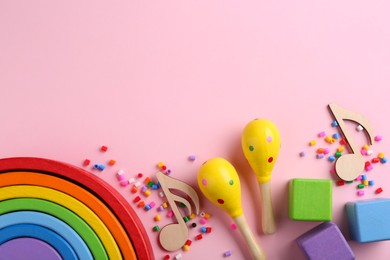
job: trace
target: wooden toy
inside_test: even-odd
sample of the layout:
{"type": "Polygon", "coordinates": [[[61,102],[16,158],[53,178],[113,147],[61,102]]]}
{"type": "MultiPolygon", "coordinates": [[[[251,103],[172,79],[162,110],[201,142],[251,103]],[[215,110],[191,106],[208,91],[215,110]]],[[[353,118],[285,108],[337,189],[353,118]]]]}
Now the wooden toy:
{"type": "Polygon", "coordinates": [[[185,183],[175,179],[167,176],[161,172],[157,172],[156,176],[160,184],[172,210],[175,216],[178,223],[170,224],[162,228],[159,235],[159,239],[161,244],[163,248],[169,251],[174,251],[180,249],[185,244],[188,239],[189,232],[186,224],[183,219],[182,215],[177,207],[176,202],[183,203],[189,211],[190,215],[192,212],[190,203],[182,197],[173,193],[173,190],[180,191],[182,195],[184,194],[189,196],[193,202],[195,207],[195,213],[198,214],[199,212],[199,200],[198,196],[196,192],[192,187],[185,183]]]}
{"type": "Polygon", "coordinates": [[[280,143],[280,135],[278,129],[271,121],[262,119],[255,119],[247,124],[242,133],[242,148],[245,156],[256,175],[259,184],[261,196],[260,200],[262,211],[262,229],[265,234],[271,234],[275,232],[275,224],[272,206],[271,193],[271,186],[270,181],[271,177],[271,173],[278,156],[281,144],[280,143]]]}
{"type": "Polygon", "coordinates": [[[338,227],[333,223],[329,222],[325,222],[302,235],[296,240],[298,244],[304,252],[308,259],[312,259],[333,260],[335,259],[340,260],[351,260],[355,259],[355,256],[347,242],[338,227]]]}
{"type": "Polygon", "coordinates": [[[390,199],[386,198],[380,199],[374,199],[362,201],[352,202],[346,203],[346,209],[351,239],[362,243],[386,240],[390,240],[390,199]]]}
{"type": "Polygon", "coordinates": [[[16,171],[38,172],[47,175],[55,176],[68,181],[88,191],[93,191],[94,195],[105,204],[117,219],[124,229],[132,244],[133,250],[131,252],[122,252],[124,256],[125,253],[129,255],[126,259],[154,259],[153,251],[147,234],[141,222],[132,208],[123,196],[117,192],[114,188],[98,177],[80,168],[67,164],[51,160],[39,158],[9,158],[0,160],[0,174],[16,171]],[[130,256],[134,252],[137,255],[130,256]]]}
{"type": "Polygon", "coordinates": [[[78,259],[76,254],[73,249],[64,239],[54,232],[49,229],[40,226],[29,224],[17,224],[15,225],[8,226],[0,230],[0,244],[16,238],[25,237],[29,237],[36,238],[49,244],[58,251],[58,252],[64,260],[73,260],[78,259]]]}
{"type": "Polygon", "coordinates": [[[374,136],[369,123],[364,117],[354,112],[341,107],[335,104],[328,104],[329,108],[335,118],[342,133],[347,141],[347,145],[351,148],[352,153],[343,155],[337,159],[335,166],[336,174],[342,179],[346,181],[351,181],[358,177],[364,169],[365,165],[365,161],[362,155],[361,155],[359,147],[355,143],[344,123],[344,120],[348,120],[353,121],[362,126],[365,130],[367,134],[370,145],[373,143],[373,138],[374,136]]]}
{"type": "Polygon", "coordinates": [[[123,227],[116,217],[106,205],[94,195],[88,191],[64,179],[42,173],[30,172],[10,172],[6,173],[0,174],[0,187],[15,185],[32,185],[50,188],[63,192],[77,199],[88,207],[100,217],[110,231],[117,242],[125,259],[132,259],[136,257],[132,244],[123,227]]]}
{"type": "Polygon", "coordinates": [[[241,204],[241,200],[240,181],[237,173],[235,169],[227,160],[220,158],[214,158],[205,162],[200,168],[198,174],[198,184],[202,192],[208,200],[228,213],[233,219],[239,228],[247,243],[253,258],[254,259],[266,259],[264,252],[257,242],[246,221],[241,204]]]}
{"type": "Polygon", "coordinates": [[[107,254],[102,243],[91,227],[81,218],[71,211],[62,206],[52,202],[44,200],[31,198],[19,198],[15,199],[9,199],[4,201],[0,201],[0,214],[6,214],[11,212],[20,211],[35,211],[47,214],[57,218],[70,226],[77,233],[82,237],[85,243],[86,243],[94,258],[104,259],[108,259],[107,254]]]}
{"type": "Polygon", "coordinates": [[[10,226],[18,224],[30,224],[44,227],[48,229],[53,231],[64,239],[74,250],[78,258],[81,259],[92,260],[93,258],[89,249],[82,238],[68,225],[62,221],[52,216],[38,212],[30,211],[19,211],[1,215],[0,216],[0,229],[10,226]]]}
{"type": "Polygon", "coordinates": [[[111,234],[105,225],[98,216],[82,203],[66,194],[55,190],[43,187],[26,185],[17,185],[13,186],[9,186],[0,188],[0,200],[5,200],[15,198],[29,197],[42,199],[56,203],[69,209],[79,216],[91,226],[102,242],[109,258],[112,259],[121,259],[122,257],[119,248],[111,234]]]}
{"type": "Polygon", "coordinates": [[[58,253],[53,247],[46,243],[40,240],[32,238],[17,238],[4,243],[0,247],[0,256],[5,259],[19,259],[42,260],[62,260],[61,256],[58,253]]]}
{"type": "Polygon", "coordinates": [[[291,220],[312,221],[330,221],[332,218],[332,184],[331,180],[307,179],[302,179],[296,178],[289,181],[289,216],[291,220]]]}

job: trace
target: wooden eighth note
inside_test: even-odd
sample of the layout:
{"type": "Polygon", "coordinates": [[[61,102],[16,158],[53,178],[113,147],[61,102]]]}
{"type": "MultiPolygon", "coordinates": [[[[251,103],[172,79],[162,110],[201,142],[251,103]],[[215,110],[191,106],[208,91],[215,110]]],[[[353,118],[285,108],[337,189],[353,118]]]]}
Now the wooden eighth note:
{"type": "Polygon", "coordinates": [[[354,112],[341,107],[335,104],[328,104],[329,108],[337,122],[344,137],[345,137],[346,141],[352,152],[351,154],[347,154],[343,155],[337,159],[335,166],[336,173],[342,180],[349,181],[353,180],[361,174],[364,169],[365,163],[364,159],[360,152],[359,148],[355,144],[346,127],[343,120],[349,120],[357,123],[361,125],[367,133],[370,145],[372,145],[373,141],[373,134],[369,122],[362,116],[354,112]]]}
{"type": "Polygon", "coordinates": [[[160,243],[163,248],[168,251],[175,251],[181,248],[186,242],[188,238],[189,234],[188,227],[184,221],[180,211],[177,206],[175,202],[183,203],[189,210],[190,215],[192,211],[190,203],[184,198],[180,196],[173,194],[170,189],[179,191],[188,195],[191,199],[195,207],[195,213],[198,214],[199,212],[199,200],[198,196],[196,192],[192,187],[185,183],[173,178],[169,177],[161,172],[157,172],[156,176],[160,184],[172,210],[173,211],[178,223],[169,224],[165,226],[161,229],[159,237],[160,243]]]}

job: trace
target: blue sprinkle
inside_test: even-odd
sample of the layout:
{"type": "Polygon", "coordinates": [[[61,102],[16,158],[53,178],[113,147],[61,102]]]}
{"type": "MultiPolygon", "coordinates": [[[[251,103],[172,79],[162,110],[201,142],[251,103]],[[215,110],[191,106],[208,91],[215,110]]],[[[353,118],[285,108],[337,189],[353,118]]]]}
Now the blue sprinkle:
{"type": "Polygon", "coordinates": [[[331,127],[337,127],[338,125],[337,121],[335,121],[337,120],[333,121],[331,125],[333,126],[331,127]]]}
{"type": "Polygon", "coordinates": [[[339,139],[340,135],[338,133],[334,133],[336,134],[333,134],[333,138],[335,139],[339,139]]]}
{"type": "Polygon", "coordinates": [[[328,157],[328,160],[331,162],[335,161],[335,156],[332,155],[328,157]]]}

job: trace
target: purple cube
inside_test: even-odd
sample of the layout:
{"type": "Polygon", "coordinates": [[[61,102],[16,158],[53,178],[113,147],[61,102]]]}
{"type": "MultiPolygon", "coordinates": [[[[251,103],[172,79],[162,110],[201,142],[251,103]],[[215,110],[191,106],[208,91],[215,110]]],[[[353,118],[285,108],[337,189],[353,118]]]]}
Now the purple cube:
{"type": "Polygon", "coordinates": [[[325,222],[307,232],[296,239],[297,243],[302,249],[305,253],[308,259],[315,260],[351,260],[355,259],[355,256],[341,232],[337,226],[337,225],[331,222],[325,222]]]}

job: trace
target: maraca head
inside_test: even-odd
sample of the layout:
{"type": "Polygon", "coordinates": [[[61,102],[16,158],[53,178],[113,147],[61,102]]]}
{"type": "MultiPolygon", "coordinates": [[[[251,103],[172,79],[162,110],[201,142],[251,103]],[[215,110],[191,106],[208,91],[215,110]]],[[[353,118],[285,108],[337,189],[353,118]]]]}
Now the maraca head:
{"type": "Polygon", "coordinates": [[[242,148],[245,156],[256,175],[259,183],[264,183],[269,181],[271,177],[271,173],[278,156],[280,148],[280,136],[278,128],[269,120],[259,119],[255,119],[248,123],[244,129],[242,135],[242,148]]]}
{"type": "Polygon", "coordinates": [[[214,158],[205,162],[200,168],[198,174],[198,184],[202,192],[208,200],[224,210],[232,217],[236,217],[242,215],[243,212],[241,204],[241,194],[239,177],[234,167],[226,160],[222,158],[214,158]]]}

